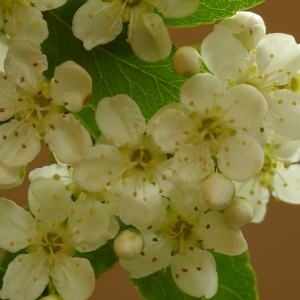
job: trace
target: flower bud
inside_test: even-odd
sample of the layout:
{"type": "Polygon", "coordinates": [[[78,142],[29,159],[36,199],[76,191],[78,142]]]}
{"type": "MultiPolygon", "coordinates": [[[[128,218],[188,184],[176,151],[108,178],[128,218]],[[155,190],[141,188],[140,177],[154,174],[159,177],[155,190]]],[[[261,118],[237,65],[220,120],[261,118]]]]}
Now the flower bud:
{"type": "Polygon", "coordinates": [[[225,208],[229,205],[231,200],[234,195],[235,191],[235,187],[232,181],[224,175],[220,173],[212,173],[203,181],[201,185],[202,197],[209,207],[213,210],[217,211],[221,210],[225,208]]]}
{"type": "Polygon", "coordinates": [[[199,72],[201,65],[202,62],[201,57],[198,51],[194,48],[186,46],[179,48],[174,55],[173,60],[173,68],[174,72],[181,76],[188,78],[191,77],[199,72]]]}
{"type": "Polygon", "coordinates": [[[21,185],[25,176],[26,170],[26,166],[15,166],[11,167],[6,165],[0,161],[0,189],[10,189],[15,188],[21,185]]]}
{"type": "Polygon", "coordinates": [[[57,295],[52,294],[50,295],[49,295],[40,299],[41,300],[63,300],[63,298],[61,298],[61,297],[57,295]]]}
{"type": "Polygon", "coordinates": [[[253,206],[251,202],[244,198],[234,198],[231,202],[229,206],[224,210],[224,214],[227,219],[232,223],[239,227],[243,226],[247,224],[251,221],[254,216],[254,211],[253,206]]]}
{"type": "Polygon", "coordinates": [[[266,27],[264,22],[261,16],[251,12],[241,11],[243,12],[238,12],[232,17],[225,19],[219,23],[221,25],[230,31],[234,36],[240,40],[245,48],[249,50],[256,48],[257,44],[266,33],[266,27]]]}
{"type": "Polygon", "coordinates": [[[136,258],[141,252],[143,248],[144,244],[143,238],[139,235],[138,231],[134,229],[128,229],[120,232],[117,236],[114,242],[114,250],[118,257],[126,260],[130,260],[136,258]]]}

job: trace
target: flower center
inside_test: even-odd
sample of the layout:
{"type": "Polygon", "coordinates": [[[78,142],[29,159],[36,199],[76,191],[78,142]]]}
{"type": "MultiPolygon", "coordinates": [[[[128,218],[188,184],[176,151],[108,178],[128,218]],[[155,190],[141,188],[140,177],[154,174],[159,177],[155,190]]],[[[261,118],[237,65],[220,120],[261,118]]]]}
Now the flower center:
{"type": "Polygon", "coordinates": [[[178,219],[175,221],[169,224],[169,231],[170,235],[168,234],[164,236],[167,238],[176,239],[177,241],[175,249],[174,248],[175,253],[177,253],[181,255],[186,255],[186,240],[191,234],[191,229],[194,227],[190,225],[185,221],[180,219],[179,216],[181,215],[178,215],[178,219]]]}
{"type": "Polygon", "coordinates": [[[212,138],[216,138],[221,131],[221,127],[218,121],[212,118],[207,118],[209,119],[206,119],[201,122],[201,126],[198,130],[201,134],[203,139],[211,140],[212,138]]]}
{"type": "Polygon", "coordinates": [[[60,233],[48,233],[42,236],[41,242],[43,246],[43,250],[47,253],[54,255],[57,251],[65,252],[66,245],[62,242],[61,235],[60,233]]]}
{"type": "Polygon", "coordinates": [[[143,170],[148,169],[151,164],[152,160],[152,156],[150,152],[142,147],[139,147],[141,148],[136,150],[132,153],[131,160],[131,161],[135,162],[139,162],[134,166],[136,169],[143,170]]]}
{"type": "Polygon", "coordinates": [[[176,221],[170,224],[169,225],[169,230],[172,236],[177,237],[183,236],[181,237],[186,238],[190,235],[190,228],[189,224],[185,221],[181,220],[176,220],[176,221]]]}
{"type": "Polygon", "coordinates": [[[143,0],[123,0],[123,3],[125,3],[125,5],[129,7],[133,7],[139,5],[139,3],[143,0]]]}
{"type": "Polygon", "coordinates": [[[260,180],[260,184],[266,187],[268,187],[273,181],[273,177],[276,173],[277,164],[278,164],[276,159],[274,157],[270,152],[270,145],[268,144],[265,145],[264,158],[264,163],[262,168],[259,174],[258,174],[262,179],[260,180]]]}

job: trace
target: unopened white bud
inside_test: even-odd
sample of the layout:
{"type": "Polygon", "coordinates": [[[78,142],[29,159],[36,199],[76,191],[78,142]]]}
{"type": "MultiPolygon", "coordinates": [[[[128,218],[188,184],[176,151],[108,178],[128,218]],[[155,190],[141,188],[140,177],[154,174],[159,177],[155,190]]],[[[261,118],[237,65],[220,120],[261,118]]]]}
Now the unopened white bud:
{"type": "Polygon", "coordinates": [[[251,202],[244,198],[234,198],[231,202],[231,204],[224,210],[224,214],[227,219],[232,223],[239,227],[247,225],[252,219],[254,216],[254,211],[253,206],[251,202]]]}
{"type": "Polygon", "coordinates": [[[52,294],[50,295],[49,295],[40,299],[41,300],[63,300],[63,298],[61,298],[61,297],[57,295],[52,294]]]}
{"type": "Polygon", "coordinates": [[[133,229],[128,229],[120,232],[115,239],[114,244],[114,250],[118,257],[123,259],[130,260],[135,258],[140,255],[144,246],[144,242],[142,237],[139,234],[137,230],[133,229]]]}
{"type": "Polygon", "coordinates": [[[213,173],[201,183],[201,187],[202,197],[209,207],[213,210],[218,211],[223,209],[227,207],[230,203],[230,202],[234,195],[235,191],[235,187],[232,181],[224,175],[220,173],[213,173]]]}
{"type": "Polygon", "coordinates": [[[202,62],[202,61],[201,57],[199,53],[195,48],[187,46],[186,46],[179,48],[175,53],[173,59],[173,68],[174,72],[181,76],[188,78],[191,77],[199,72],[202,62]]]}
{"type": "Polygon", "coordinates": [[[219,24],[228,29],[234,36],[240,40],[245,48],[250,50],[256,48],[257,43],[261,40],[261,38],[265,36],[266,32],[266,27],[264,22],[261,16],[251,12],[241,11],[243,12],[238,12],[232,17],[223,20],[219,24]]]}

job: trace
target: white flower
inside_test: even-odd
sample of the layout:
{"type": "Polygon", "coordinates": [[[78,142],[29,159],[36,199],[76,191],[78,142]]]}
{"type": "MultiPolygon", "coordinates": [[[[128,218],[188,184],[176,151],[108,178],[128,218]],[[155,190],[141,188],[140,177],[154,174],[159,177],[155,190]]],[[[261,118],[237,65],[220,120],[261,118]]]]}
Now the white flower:
{"type": "Polygon", "coordinates": [[[213,162],[210,155],[218,155],[218,166],[221,172],[235,181],[242,181],[246,178],[250,178],[261,170],[263,162],[263,151],[259,145],[252,137],[237,132],[246,131],[263,118],[267,108],[265,99],[255,88],[248,85],[239,85],[226,89],[218,78],[210,74],[197,74],[185,82],[181,89],[180,96],[182,107],[178,105],[167,106],[155,114],[149,127],[149,134],[152,134],[154,141],[163,152],[175,153],[172,165],[173,170],[181,180],[191,183],[210,174],[213,170],[213,162]]]}
{"type": "Polygon", "coordinates": [[[102,99],[99,103],[96,112],[96,120],[107,144],[98,144],[91,148],[87,155],[80,161],[74,165],[73,177],[78,186],[87,191],[96,193],[105,190],[113,188],[115,193],[114,200],[118,202],[118,214],[124,223],[129,224],[144,224],[153,221],[158,215],[162,208],[162,203],[161,194],[163,193],[165,183],[170,172],[168,168],[166,155],[162,152],[154,145],[149,136],[145,135],[146,127],[146,123],[137,104],[126,95],[118,95],[114,97],[102,99]]]}
{"type": "Polygon", "coordinates": [[[300,204],[300,196],[299,181],[300,167],[298,163],[300,155],[300,141],[296,140],[291,140],[272,131],[266,130],[264,133],[267,137],[266,143],[264,147],[264,163],[260,172],[248,181],[241,183],[236,183],[236,196],[244,197],[250,201],[253,205],[255,213],[252,222],[261,222],[265,215],[270,192],[277,200],[292,204],[300,204]]]}
{"type": "Polygon", "coordinates": [[[1,13],[0,17],[0,21],[5,24],[4,27],[6,34],[13,38],[19,37],[21,38],[30,39],[40,44],[48,37],[48,30],[46,21],[43,18],[41,11],[49,10],[54,9],[58,7],[63,5],[68,0],[49,0],[51,1],[33,0],[30,1],[26,0],[3,0],[0,5],[1,13]]]}
{"type": "Polygon", "coordinates": [[[201,54],[204,62],[213,74],[219,77],[230,86],[237,84],[247,84],[256,87],[266,98],[268,105],[268,111],[262,123],[265,126],[279,133],[292,139],[300,139],[300,133],[298,129],[298,123],[300,111],[300,96],[289,90],[279,88],[289,83],[300,68],[300,47],[292,36],[278,33],[270,34],[265,35],[258,43],[255,49],[248,52],[243,46],[241,42],[234,37],[227,29],[220,25],[216,25],[214,31],[204,39],[201,48],[201,54]]]}
{"type": "Polygon", "coordinates": [[[174,281],[182,291],[192,296],[197,297],[205,296],[207,298],[211,298],[217,292],[218,280],[215,261],[210,251],[214,251],[228,255],[238,255],[247,250],[247,245],[240,230],[235,226],[228,222],[224,216],[220,213],[211,211],[205,214],[201,211],[195,212],[181,211],[177,212],[171,209],[166,212],[163,212],[160,219],[146,229],[139,228],[141,236],[144,240],[145,245],[140,255],[134,259],[128,260],[120,259],[120,263],[129,273],[130,277],[137,278],[147,276],[160,270],[165,272],[167,267],[170,266],[174,281]]]}
{"type": "Polygon", "coordinates": [[[88,151],[92,143],[88,132],[75,118],[72,114],[64,114],[66,109],[76,112],[80,110],[89,98],[92,84],[91,78],[84,69],[72,61],[68,61],[57,67],[50,83],[43,78],[42,74],[47,68],[47,61],[45,56],[41,53],[40,46],[33,41],[27,40],[15,39],[10,45],[4,65],[5,73],[0,73],[0,85],[2,93],[0,101],[0,121],[5,121],[14,118],[0,126],[0,160],[9,166],[20,166],[29,162],[38,154],[41,146],[40,142],[41,138],[40,134],[44,134],[43,138],[58,160],[65,163],[72,164],[88,151]]]}
{"type": "Polygon", "coordinates": [[[219,24],[228,29],[234,36],[240,40],[245,48],[250,50],[256,48],[257,43],[265,36],[266,32],[266,27],[262,17],[252,12],[246,11],[240,11],[242,12],[237,12],[234,16],[227,18],[220,22],[219,24]]]}
{"type": "Polygon", "coordinates": [[[161,17],[152,11],[156,8],[164,17],[173,18],[180,18],[188,15],[194,12],[197,8],[199,4],[199,0],[185,0],[184,3],[180,0],[173,1],[165,0],[112,0],[105,2],[98,0],[89,0],[75,13],[73,21],[73,32],[75,36],[84,42],[84,46],[88,51],[100,44],[105,44],[113,40],[121,33],[123,26],[123,22],[129,21],[128,30],[128,37],[127,41],[131,44],[132,49],[139,58],[148,62],[153,62],[158,60],[167,58],[171,50],[172,44],[167,30],[161,17]]]}
{"type": "Polygon", "coordinates": [[[59,294],[66,300],[83,300],[88,298],[91,294],[94,288],[95,280],[94,272],[90,263],[87,259],[82,258],[70,257],[74,254],[76,247],[73,241],[73,236],[65,225],[57,223],[57,216],[51,212],[49,212],[52,216],[52,222],[50,223],[32,217],[30,213],[17,206],[14,202],[1,198],[0,203],[1,210],[0,225],[1,238],[0,247],[13,253],[25,248],[29,254],[20,254],[10,263],[3,279],[3,284],[0,294],[1,299],[18,299],[29,300],[36,299],[43,291],[49,282],[49,275],[55,287],[59,294]]]}
{"type": "Polygon", "coordinates": [[[112,239],[117,233],[119,229],[119,225],[112,214],[107,210],[107,206],[101,203],[97,196],[91,193],[87,194],[83,193],[73,181],[71,172],[66,165],[58,164],[47,166],[34,170],[28,175],[31,182],[29,189],[28,198],[31,211],[37,218],[50,223],[52,222],[52,214],[56,214],[57,222],[61,223],[68,217],[68,226],[73,236],[73,241],[76,245],[77,249],[83,249],[80,251],[93,251],[106,243],[108,239],[112,239]],[[72,196],[78,199],[72,202],[72,196]]]}

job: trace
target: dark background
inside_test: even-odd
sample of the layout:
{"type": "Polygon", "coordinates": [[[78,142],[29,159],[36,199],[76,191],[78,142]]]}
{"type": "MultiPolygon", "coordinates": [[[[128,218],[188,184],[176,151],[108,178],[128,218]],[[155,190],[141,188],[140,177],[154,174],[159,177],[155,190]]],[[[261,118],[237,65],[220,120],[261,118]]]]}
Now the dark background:
{"type": "MultiPolygon", "coordinates": [[[[250,224],[242,229],[249,246],[251,257],[251,263],[257,273],[258,287],[261,300],[280,300],[284,299],[295,300],[300,299],[300,206],[291,205],[271,200],[268,206],[267,216],[262,224],[250,224]]],[[[266,2],[250,10],[261,15],[265,21],[268,33],[281,32],[294,35],[298,43],[300,40],[300,3],[296,0],[287,0],[283,1],[275,0],[266,0],[266,2]]],[[[113,268],[97,280],[97,286],[90,300],[137,300],[141,299],[136,290],[131,286],[125,273],[117,263],[113,268]]],[[[212,31],[213,25],[202,25],[194,28],[182,29],[170,29],[170,34],[174,44],[178,46],[200,44],[205,35],[212,31]]],[[[17,201],[22,206],[26,205],[27,198],[28,180],[26,179],[25,183],[18,189],[11,191],[0,191],[0,196],[17,201]]],[[[41,153],[30,166],[29,170],[48,164],[49,158],[48,152],[44,150],[41,153]]]]}

